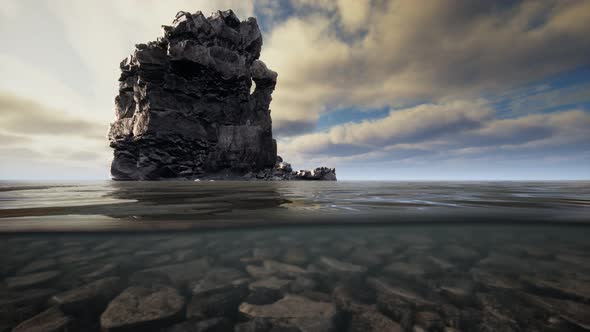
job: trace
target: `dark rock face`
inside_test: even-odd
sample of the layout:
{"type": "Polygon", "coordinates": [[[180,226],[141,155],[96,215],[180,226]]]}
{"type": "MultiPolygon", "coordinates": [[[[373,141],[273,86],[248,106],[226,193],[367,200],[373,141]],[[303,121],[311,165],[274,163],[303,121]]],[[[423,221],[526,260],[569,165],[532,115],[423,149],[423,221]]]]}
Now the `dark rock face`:
{"type": "Polygon", "coordinates": [[[179,12],[171,26],[163,26],[164,36],[156,41],[137,45],[133,54],[120,63],[119,95],[115,98],[116,120],[111,125],[108,136],[115,154],[110,171],[114,180],[149,180],[215,178],[222,179],[241,179],[244,174],[252,174],[247,179],[274,180],[278,179],[335,180],[334,169],[322,168],[301,173],[293,172],[277,159],[276,142],[273,138],[269,106],[278,74],[268,68],[259,58],[262,45],[262,36],[255,18],[240,21],[232,11],[215,12],[207,18],[200,12],[193,13],[179,12]],[[256,87],[251,94],[252,81],[256,87]]]}

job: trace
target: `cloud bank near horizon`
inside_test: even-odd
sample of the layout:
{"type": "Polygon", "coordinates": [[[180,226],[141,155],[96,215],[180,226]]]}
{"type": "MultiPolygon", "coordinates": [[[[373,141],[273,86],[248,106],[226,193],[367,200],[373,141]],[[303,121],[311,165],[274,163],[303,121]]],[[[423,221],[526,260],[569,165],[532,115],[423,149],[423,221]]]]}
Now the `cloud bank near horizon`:
{"type": "Polygon", "coordinates": [[[275,134],[279,141],[279,153],[299,168],[321,163],[345,169],[345,178],[362,178],[361,169],[385,169],[383,177],[403,180],[405,166],[435,173],[438,178],[462,178],[438,165],[465,169],[465,178],[512,178],[528,167],[547,178],[590,178],[590,171],[576,166],[590,161],[590,148],[586,146],[590,138],[590,38],[590,1],[487,2],[450,0],[421,2],[388,0],[363,1],[341,0],[170,1],[166,2],[110,1],[80,3],[72,1],[42,1],[32,4],[11,0],[0,3],[0,35],[5,42],[0,48],[0,151],[3,155],[0,178],[59,178],[76,177],[107,178],[110,152],[104,135],[113,115],[113,100],[117,86],[118,62],[133,50],[133,44],[155,39],[160,33],[160,24],[168,24],[178,10],[211,12],[216,9],[232,8],[241,19],[256,15],[265,35],[261,59],[280,75],[271,106],[275,134]],[[499,164],[497,175],[485,166],[499,164]],[[36,24],[22,24],[23,15],[36,24]]]}

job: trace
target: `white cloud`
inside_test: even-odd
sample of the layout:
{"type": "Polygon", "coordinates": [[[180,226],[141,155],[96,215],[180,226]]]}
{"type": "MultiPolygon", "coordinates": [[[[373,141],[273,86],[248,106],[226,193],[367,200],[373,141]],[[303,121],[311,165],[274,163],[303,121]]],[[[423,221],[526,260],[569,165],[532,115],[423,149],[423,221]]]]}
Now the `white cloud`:
{"type": "MultiPolygon", "coordinates": [[[[0,54],[0,71],[3,77],[0,81],[0,92],[21,96],[26,96],[26,99],[38,102],[48,107],[59,109],[72,114],[88,113],[93,108],[84,97],[72,87],[67,84],[61,78],[54,75],[45,68],[37,66],[33,64],[25,62],[15,56],[0,54]]],[[[93,113],[92,115],[96,116],[101,114],[93,113]]],[[[108,112],[110,117],[113,113],[108,112]]]]}
{"type": "Polygon", "coordinates": [[[325,96],[336,95],[342,92],[336,87],[326,83],[326,77],[320,77],[325,69],[346,63],[350,56],[350,49],[346,44],[333,37],[329,22],[318,16],[313,16],[305,19],[293,18],[274,28],[271,35],[266,38],[261,57],[272,70],[278,71],[279,75],[271,106],[273,119],[276,128],[280,130],[282,124],[295,123],[316,123],[324,105],[325,96]]]}
{"type": "Polygon", "coordinates": [[[291,140],[280,148],[288,150],[295,150],[295,152],[330,154],[330,149],[337,145],[362,146],[369,146],[373,148],[380,148],[394,144],[420,142],[437,139],[458,131],[471,130],[481,127],[484,121],[491,118],[491,113],[482,102],[455,101],[443,104],[422,105],[407,109],[392,111],[385,118],[357,123],[349,123],[332,127],[326,132],[316,133],[299,136],[291,140]]]}
{"type": "Polygon", "coordinates": [[[72,169],[87,169],[89,177],[99,174],[104,178],[108,175],[108,164],[112,155],[106,141],[106,127],[85,114],[73,114],[40,104],[36,101],[0,91],[0,153],[3,157],[0,169],[0,178],[4,179],[13,178],[45,178],[68,177],[72,169]],[[26,174],[25,169],[29,169],[32,173],[26,174]]]}
{"type": "Polygon", "coordinates": [[[341,22],[343,26],[346,31],[353,32],[359,29],[365,24],[370,12],[370,6],[371,4],[369,0],[338,0],[338,8],[341,18],[341,22]]]}
{"type": "Polygon", "coordinates": [[[0,128],[5,131],[11,132],[14,134],[37,135],[78,136],[87,137],[93,139],[104,139],[106,130],[104,126],[83,114],[69,114],[58,109],[49,108],[33,100],[16,96],[2,91],[0,91],[0,128]]]}
{"type": "Polygon", "coordinates": [[[392,111],[382,119],[337,125],[323,132],[302,135],[290,140],[279,141],[279,151],[285,155],[293,156],[296,163],[307,165],[317,162],[321,162],[329,166],[342,165],[358,162],[369,163],[378,161],[395,162],[410,161],[418,163],[434,159],[452,159],[457,156],[471,156],[496,155],[500,160],[508,155],[513,159],[519,152],[523,157],[532,154],[543,156],[544,150],[556,156],[562,151],[574,155],[584,151],[583,145],[590,140],[590,113],[578,110],[571,110],[546,114],[533,114],[509,119],[497,118],[495,113],[483,102],[455,101],[438,104],[422,105],[402,110],[392,111]]]}
{"type": "MultiPolygon", "coordinates": [[[[482,94],[496,93],[570,69],[589,63],[590,41],[586,37],[590,32],[590,2],[580,1],[565,2],[547,1],[514,3],[504,6],[491,2],[468,2],[461,5],[451,1],[412,2],[391,0],[373,3],[373,11],[356,10],[352,7],[332,7],[322,2],[316,11],[305,11],[274,27],[263,50],[263,60],[280,75],[272,107],[277,128],[296,125],[293,120],[309,123],[317,119],[319,112],[340,107],[359,107],[364,108],[390,106],[401,107],[426,100],[435,102],[458,99],[477,98],[482,94]],[[340,34],[338,27],[343,22],[349,22],[351,28],[363,25],[367,32],[354,37],[340,34]],[[349,8],[349,11],[335,8],[349,8]]],[[[362,2],[355,1],[355,6],[361,6],[362,2]]]]}
{"type": "Polygon", "coordinates": [[[557,107],[564,105],[578,104],[590,101],[590,83],[583,83],[559,88],[555,88],[548,86],[543,87],[540,91],[536,91],[532,94],[529,94],[510,96],[509,104],[512,112],[517,114],[532,113],[538,112],[547,109],[557,107]]]}

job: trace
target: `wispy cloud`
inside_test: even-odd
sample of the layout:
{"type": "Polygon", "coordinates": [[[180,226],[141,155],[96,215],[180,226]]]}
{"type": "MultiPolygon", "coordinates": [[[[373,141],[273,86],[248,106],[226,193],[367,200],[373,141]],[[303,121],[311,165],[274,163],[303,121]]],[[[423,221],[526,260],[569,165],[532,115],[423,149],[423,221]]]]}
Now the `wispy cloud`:
{"type": "Polygon", "coordinates": [[[298,161],[305,163],[310,160],[316,161],[326,159],[338,165],[348,162],[398,161],[427,156],[426,161],[434,158],[451,159],[457,156],[495,156],[499,159],[517,153],[525,156],[549,154],[556,155],[563,153],[573,154],[582,153],[590,149],[585,143],[590,141],[590,113],[579,110],[570,110],[546,114],[532,114],[514,118],[498,118],[485,102],[454,101],[449,103],[422,105],[406,109],[393,111],[385,118],[357,123],[351,123],[335,126],[323,132],[302,135],[291,140],[280,141],[279,148],[289,154],[297,157],[298,161]]]}
{"type": "Polygon", "coordinates": [[[35,136],[42,135],[52,135],[79,136],[94,139],[104,140],[106,129],[104,125],[91,119],[84,119],[80,116],[76,117],[63,111],[49,108],[41,104],[36,101],[0,91],[0,129],[17,134],[23,134],[35,136]]]}
{"type": "Polygon", "coordinates": [[[8,146],[21,144],[26,143],[31,141],[31,138],[27,137],[27,136],[8,134],[0,132],[0,146],[8,146]]]}
{"type": "Polygon", "coordinates": [[[586,37],[590,32],[590,3],[586,1],[550,1],[499,3],[493,2],[430,1],[426,2],[404,1],[382,1],[368,8],[366,12],[354,9],[367,1],[323,1],[317,3],[299,0],[294,3],[307,7],[315,5],[318,11],[304,11],[291,17],[271,31],[262,55],[268,65],[279,73],[277,91],[272,105],[277,129],[284,125],[292,127],[295,120],[305,123],[315,122],[318,114],[329,108],[403,106],[425,100],[432,102],[451,99],[479,98],[482,93],[500,92],[566,70],[590,63],[590,40],[586,37]],[[352,21],[362,25],[364,34],[347,35],[352,21]],[[359,14],[362,19],[346,18],[351,13],[359,14]]]}
{"type": "Polygon", "coordinates": [[[44,178],[69,177],[71,169],[86,169],[90,177],[100,173],[105,178],[108,174],[108,163],[111,154],[106,143],[106,127],[103,123],[80,115],[78,116],[42,105],[37,101],[0,91],[0,155],[2,155],[2,164],[0,168],[0,178],[44,178]]]}

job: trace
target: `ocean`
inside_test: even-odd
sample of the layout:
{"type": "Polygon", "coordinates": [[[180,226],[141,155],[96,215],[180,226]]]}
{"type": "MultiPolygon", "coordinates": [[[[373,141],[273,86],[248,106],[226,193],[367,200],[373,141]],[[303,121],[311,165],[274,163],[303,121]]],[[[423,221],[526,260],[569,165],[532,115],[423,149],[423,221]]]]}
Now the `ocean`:
{"type": "Polygon", "coordinates": [[[0,182],[0,331],[232,331],[589,331],[590,327],[590,182],[368,182],[354,181],[318,182],[11,182],[0,182]]]}

